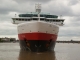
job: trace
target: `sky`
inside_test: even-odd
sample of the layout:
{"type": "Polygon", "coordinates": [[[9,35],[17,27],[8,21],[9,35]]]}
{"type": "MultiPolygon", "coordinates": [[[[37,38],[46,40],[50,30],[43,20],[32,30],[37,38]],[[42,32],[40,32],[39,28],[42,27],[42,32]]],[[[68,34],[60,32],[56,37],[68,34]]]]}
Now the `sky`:
{"type": "Polygon", "coordinates": [[[60,17],[61,14],[62,16],[62,18],[65,19],[64,24],[64,26],[60,26],[59,28],[59,32],[57,40],[72,40],[70,39],[76,40],[80,40],[80,0],[0,0],[0,37],[16,37],[14,38],[18,39],[17,32],[17,25],[12,24],[12,20],[11,18],[15,16],[15,14],[17,15],[21,13],[34,12],[35,12],[35,4],[40,3],[42,7],[42,12],[50,13],[51,14],[58,15],[60,17]]]}

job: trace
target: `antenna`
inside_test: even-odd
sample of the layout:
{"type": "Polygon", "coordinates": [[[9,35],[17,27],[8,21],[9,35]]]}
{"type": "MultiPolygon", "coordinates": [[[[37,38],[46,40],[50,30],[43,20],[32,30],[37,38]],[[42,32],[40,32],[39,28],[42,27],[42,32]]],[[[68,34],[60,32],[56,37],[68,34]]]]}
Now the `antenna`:
{"type": "Polygon", "coordinates": [[[35,4],[35,8],[36,12],[40,13],[41,11],[41,4],[35,4]]]}
{"type": "Polygon", "coordinates": [[[35,4],[35,9],[38,14],[38,18],[39,18],[38,20],[40,21],[40,17],[41,8],[41,4],[35,4]]]}

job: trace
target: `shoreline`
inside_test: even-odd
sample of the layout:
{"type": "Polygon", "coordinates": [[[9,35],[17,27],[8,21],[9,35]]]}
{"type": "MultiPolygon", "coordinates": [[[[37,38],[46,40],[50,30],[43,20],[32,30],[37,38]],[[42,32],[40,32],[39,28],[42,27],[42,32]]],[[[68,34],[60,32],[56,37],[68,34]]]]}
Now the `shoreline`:
{"type": "MultiPolygon", "coordinates": [[[[80,43],[80,41],[56,41],[56,43],[80,43]]],[[[19,43],[19,41],[14,41],[16,42],[0,42],[1,43],[19,43]]]]}

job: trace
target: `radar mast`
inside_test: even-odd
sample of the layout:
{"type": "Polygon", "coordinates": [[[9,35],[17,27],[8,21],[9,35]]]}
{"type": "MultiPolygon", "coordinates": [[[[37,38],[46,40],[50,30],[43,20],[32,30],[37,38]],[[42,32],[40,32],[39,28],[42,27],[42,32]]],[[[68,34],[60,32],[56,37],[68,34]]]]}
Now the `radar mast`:
{"type": "Polygon", "coordinates": [[[41,4],[35,4],[35,9],[38,14],[39,20],[40,22],[40,16],[41,8],[41,4]]]}

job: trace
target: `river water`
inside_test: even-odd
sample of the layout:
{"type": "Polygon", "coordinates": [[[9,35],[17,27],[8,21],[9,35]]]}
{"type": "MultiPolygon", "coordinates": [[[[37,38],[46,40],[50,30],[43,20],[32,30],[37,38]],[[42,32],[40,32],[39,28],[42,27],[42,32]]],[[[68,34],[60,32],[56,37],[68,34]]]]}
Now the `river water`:
{"type": "Polygon", "coordinates": [[[67,44],[69,43],[56,43],[56,45],[54,51],[50,52],[39,53],[35,53],[24,51],[20,51],[19,43],[0,43],[0,60],[80,60],[80,44],[74,43],[75,44],[71,43],[67,44]]]}

